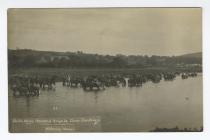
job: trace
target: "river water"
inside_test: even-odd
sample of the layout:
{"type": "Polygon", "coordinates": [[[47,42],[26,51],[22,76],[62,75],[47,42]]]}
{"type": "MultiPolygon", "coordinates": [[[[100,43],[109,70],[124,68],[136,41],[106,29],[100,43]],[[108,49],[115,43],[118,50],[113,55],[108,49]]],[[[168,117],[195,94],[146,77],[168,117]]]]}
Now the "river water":
{"type": "Polygon", "coordinates": [[[41,91],[40,97],[13,97],[12,93],[9,89],[9,92],[10,132],[44,132],[40,127],[31,127],[26,125],[17,127],[12,123],[12,119],[39,118],[68,118],[89,117],[93,117],[97,116],[100,120],[100,126],[95,130],[91,130],[90,126],[86,126],[87,128],[75,131],[100,131],[104,132],[111,131],[117,132],[122,131],[150,131],[157,127],[170,128],[177,126],[180,128],[199,128],[203,126],[202,81],[202,76],[200,74],[196,77],[183,80],[178,75],[174,81],[162,81],[156,84],[149,82],[145,83],[142,87],[135,87],[131,88],[127,87],[123,87],[115,88],[117,87],[107,88],[102,91],[85,91],[81,88],[73,88],[63,87],[61,83],[56,83],[56,87],[55,91],[41,91]]]}

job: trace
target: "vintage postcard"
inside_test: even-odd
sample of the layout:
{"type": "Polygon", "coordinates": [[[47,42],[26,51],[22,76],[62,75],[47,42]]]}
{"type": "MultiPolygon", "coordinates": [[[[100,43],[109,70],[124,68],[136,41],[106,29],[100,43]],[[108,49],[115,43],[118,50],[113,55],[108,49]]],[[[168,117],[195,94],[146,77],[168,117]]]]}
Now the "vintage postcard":
{"type": "Polygon", "coordinates": [[[199,132],[203,131],[203,109],[202,76],[202,9],[198,7],[193,7],[189,8],[80,8],[50,9],[46,8],[42,9],[22,9],[20,8],[8,9],[8,85],[9,107],[9,131],[13,133],[42,132],[63,132],[61,133],[70,132],[199,132]]]}

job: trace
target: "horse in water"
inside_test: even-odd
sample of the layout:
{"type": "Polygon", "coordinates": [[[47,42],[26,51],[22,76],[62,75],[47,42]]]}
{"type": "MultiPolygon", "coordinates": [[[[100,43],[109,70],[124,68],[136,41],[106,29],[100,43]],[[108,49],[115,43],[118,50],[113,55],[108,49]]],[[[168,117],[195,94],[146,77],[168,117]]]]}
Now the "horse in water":
{"type": "Polygon", "coordinates": [[[29,95],[28,93],[29,97],[30,95],[35,96],[39,96],[40,95],[40,91],[39,87],[32,85],[28,87],[28,91],[29,95]]]}
{"type": "Polygon", "coordinates": [[[183,78],[181,79],[187,79],[188,78],[188,74],[186,73],[182,73],[181,77],[183,78]]]}
{"type": "Polygon", "coordinates": [[[55,84],[55,76],[51,77],[46,77],[40,78],[38,83],[39,83],[40,88],[45,89],[49,89],[47,90],[53,89],[53,84],[55,87],[56,82],[55,84]]]}
{"type": "Polygon", "coordinates": [[[167,81],[172,81],[176,78],[176,74],[172,72],[166,72],[168,73],[164,73],[163,76],[164,80],[167,81]]]}
{"type": "Polygon", "coordinates": [[[76,87],[81,86],[82,82],[82,78],[78,77],[73,77],[72,79],[71,77],[70,84],[71,87],[76,87]]]}
{"type": "Polygon", "coordinates": [[[83,81],[81,83],[84,90],[91,90],[89,91],[96,90],[102,90],[103,89],[104,91],[105,87],[105,86],[103,82],[98,79],[98,77],[90,77],[83,79],[83,81]]]}
{"type": "Polygon", "coordinates": [[[13,92],[13,95],[16,96],[39,96],[40,95],[40,91],[38,87],[33,86],[29,87],[19,86],[18,87],[14,87],[12,88],[13,92]]]}
{"type": "Polygon", "coordinates": [[[118,88],[120,86],[125,87],[126,85],[126,81],[124,77],[121,77],[120,76],[116,77],[116,79],[118,88]]]}
{"type": "Polygon", "coordinates": [[[63,86],[71,86],[71,76],[68,74],[64,76],[63,79],[63,86]]]}
{"type": "Polygon", "coordinates": [[[11,84],[12,87],[11,88],[13,92],[13,95],[16,96],[39,96],[40,92],[39,87],[35,86],[35,84],[36,83],[32,82],[31,78],[27,78],[22,77],[18,78],[15,78],[15,79],[11,84]]]}

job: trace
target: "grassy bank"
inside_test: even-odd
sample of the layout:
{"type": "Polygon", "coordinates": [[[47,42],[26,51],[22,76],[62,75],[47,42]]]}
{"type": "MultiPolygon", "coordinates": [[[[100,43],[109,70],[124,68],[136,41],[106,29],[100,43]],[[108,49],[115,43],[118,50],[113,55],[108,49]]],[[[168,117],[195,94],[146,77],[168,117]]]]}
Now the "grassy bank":
{"type": "Polygon", "coordinates": [[[149,73],[164,72],[174,72],[197,71],[201,71],[201,68],[184,68],[166,67],[149,67],[145,68],[111,68],[113,69],[107,68],[108,69],[100,68],[17,68],[9,69],[9,77],[15,75],[29,75],[50,76],[55,75],[59,77],[60,77],[68,73],[68,74],[76,76],[98,75],[107,74],[129,74],[142,73],[146,73],[151,72],[149,73]]]}

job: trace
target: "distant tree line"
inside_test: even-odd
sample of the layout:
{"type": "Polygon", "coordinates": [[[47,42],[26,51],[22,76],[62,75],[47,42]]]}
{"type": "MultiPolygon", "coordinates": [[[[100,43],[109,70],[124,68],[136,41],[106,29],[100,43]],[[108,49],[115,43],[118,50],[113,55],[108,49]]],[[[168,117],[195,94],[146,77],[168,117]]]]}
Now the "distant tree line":
{"type": "Polygon", "coordinates": [[[155,66],[180,66],[190,64],[202,64],[202,57],[201,53],[197,56],[190,55],[190,56],[185,55],[181,56],[160,56],[152,55],[154,56],[140,55],[130,55],[128,56],[119,54],[114,56],[108,55],[90,54],[84,53],[80,51],[76,52],[60,52],[38,51],[25,49],[13,50],[8,49],[8,63],[9,67],[15,68],[16,67],[51,67],[74,68],[99,68],[97,67],[104,68],[137,68],[155,66]]]}

